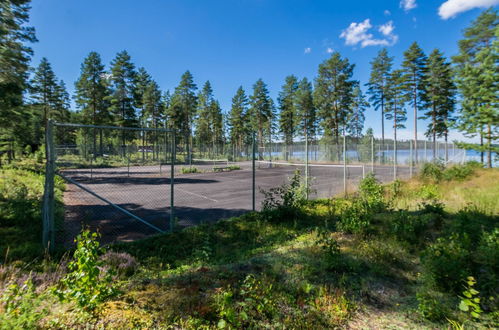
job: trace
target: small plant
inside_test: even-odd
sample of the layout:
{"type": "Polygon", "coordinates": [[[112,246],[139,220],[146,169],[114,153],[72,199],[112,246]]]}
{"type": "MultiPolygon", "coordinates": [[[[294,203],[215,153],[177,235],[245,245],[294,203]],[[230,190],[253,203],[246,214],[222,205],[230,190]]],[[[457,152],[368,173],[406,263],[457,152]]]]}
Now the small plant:
{"type": "Polygon", "coordinates": [[[205,233],[206,232],[201,232],[200,234],[199,241],[199,245],[194,249],[193,254],[193,259],[198,263],[203,263],[208,262],[213,252],[211,245],[210,238],[209,234],[205,233]]]}
{"type": "Polygon", "coordinates": [[[351,205],[346,208],[343,212],[341,216],[340,220],[337,224],[337,228],[341,231],[348,233],[359,234],[365,234],[368,230],[371,223],[370,218],[370,214],[363,203],[357,200],[354,200],[351,205]]]}
{"type": "Polygon", "coordinates": [[[473,319],[479,319],[483,309],[480,308],[480,299],[478,296],[479,292],[473,288],[477,281],[472,276],[468,276],[466,282],[467,284],[462,294],[461,300],[459,305],[459,309],[464,312],[468,314],[473,319]]]}
{"type": "Polygon", "coordinates": [[[230,165],[229,168],[230,171],[235,170],[239,170],[242,168],[238,165],[230,165]]]}
{"type": "Polygon", "coordinates": [[[267,191],[262,190],[261,192],[265,197],[262,203],[262,210],[267,211],[282,208],[296,208],[300,206],[305,200],[306,194],[306,190],[310,188],[304,186],[301,182],[301,176],[299,171],[297,170],[291,178],[289,178],[289,183],[284,184],[280,187],[272,188],[267,191]]]}
{"type": "Polygon", "coordinates": [[[199,172],[198,168],[190,166],[191,167],[182,167],[181,169],[181,173],[184,174],[189,174],[200,173],[200,170],[199,172]]]}
{"type": "Polygon", "coordinates": [[[272,284],[264,283],[253,275],[249,274],[244,280],[239,290],[235,291],[230,288],[221,290],[216,294],[215,299],[216,308],[218,312],[219,320],[217,324],[218,328],[258,328],[258,322],[262,320],[268,320],[273,318],[277,311],[277,305],[273,297],[272,292],[273,288],[272,284]]]}
{"type": "Polygon", "coordinates": [[[375,212],[378,212],[385,208],[384,196],[384,192],[383,187],[375,177],[373,173],[369,173],[360,183],[359,188],[359,195],[360,199],[364,202],[369,209],[375,212]]]}
{"type": "Polygon", "coordinates": [[[332,232],[325,230],[318,230],[318,238],[316,242],[317,245],[320,246],[324,253],[326,261],[329,267],[333,269],[341,265],[341,255],[339,243],[337,241],[334,237],[332,232]]]}
{"type": "Polygon", "coordinates": [[[92,311],[101,303],[116,293],[113,283],[113,272],[110,271],[105,274],[101,274],[101,269],[103,262],[99,257],[103,251],[98,241],[99,235],[96,233],[91,233],[88,229],[84,229],[76,238],[76,249],[74,253],[73,260],[68,263],[69,273],[60,281],[59,287],[53,291],[61,300],[74,300],[79,307],[87,311],[92,311]]]}
{"type": "Polygon", "coordinates": [[[418,192],[418,196],[421,198],[426,202],[433,202],[438,200],[439,195],[437,186],[433,184],[427,184],[422,186],[420,190],[418,192]]]}
{"type": "Polygon", "coordinates": [[[442,293],[437,291],[428,289],[424,289],[416,294],[416,296],[418,303],[418,310],[421,315],[425,318],[432,321],[440,321],[445,319],[449,315],[450,311],[447,307],[446,300],[442,293]]]}
{"type": "Polygon", "coordinates": [[[423,237],[424,232],[427,230],[432,218],[430,214],[425,214],[413,215],[406,211],[400,211],[395,214],[394,220],[390,223],[392,233],[400,240],[405,241],[414,244],[420,241],[423,237]]]}
{"type": "Polygon", "coordinates": [[[435,161],[437,162],[425,163],[422,167],[420,173],[420,177],[424,180],[428,180],[437,182],[441,180],[443,176],[443,174],[445,167],[443,163],[441,162],[435,161]]]}
{"type": "Polygon", "coordinates": [[[41,302],[37,295],[31,278],[30,278],[21,285],[13,283],[8,286],[0,297],[0,329],[24,329],[37,328],[37,322],[47,312],[44,310],[38,310],[41,302]]]}

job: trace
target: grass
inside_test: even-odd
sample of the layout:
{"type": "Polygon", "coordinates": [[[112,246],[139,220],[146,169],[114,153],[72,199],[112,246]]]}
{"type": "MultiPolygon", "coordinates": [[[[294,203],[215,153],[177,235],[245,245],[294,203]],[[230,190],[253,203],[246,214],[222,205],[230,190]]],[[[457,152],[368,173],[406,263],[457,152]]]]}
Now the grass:
{"type": "MultiPolygon", "coordinates": [[[[347,198],[326,199],[297,203],[290,207],[273,207],[263,212],[247,214],[210,225],[206,224],[130,243],[116,244],[109,249],[121,257],[102,257],[106,273],[126,268],[126,272],[115,271],[114,284],[121,293],[103,304],[91,313],[81,310],[71,301],[58,302],[49,292],[65,271],[66,261],[44,261],[35,266],[28,264],[0,266],[0,291],[5,296],[7,284],[31,277],[43,284],[34,294],[22,291],[17,301],[36,302],[36,307],[50,304],[50,308],[38,308],[34,322],[29,310],[21,310],[15,315],[0,316],[0,322],[30,322],[38,327],[157,328],[366,328],[448,328],[446,317],[466,326],[491,327],[498,317],[496,304],[487,299],[497,285],[496,230],[499,236],[498,222],[499,210],[493,202],[499,198],[499,191],[494,183],[499,179],[499,170],[476,169],[465,178],[417,179],[390,185],[380,190],[375,182],[365,181],[363,193],[347,198]],[[460,277],[475,276],[484,311],[478,323],[457,308],[462,293],[460,277]],[[362,230],[356,230],[355,221],[362,221],[362,230]],[[347,218],[350,230],[344,229],[347,218]],[[35,270],[30,275],[24,269],[35,270]]],[[[22,173],[9,173],[8,177],[19,178],[22,173]]],[[[35,174],[32,185],[38,180],[35,174]]]]}

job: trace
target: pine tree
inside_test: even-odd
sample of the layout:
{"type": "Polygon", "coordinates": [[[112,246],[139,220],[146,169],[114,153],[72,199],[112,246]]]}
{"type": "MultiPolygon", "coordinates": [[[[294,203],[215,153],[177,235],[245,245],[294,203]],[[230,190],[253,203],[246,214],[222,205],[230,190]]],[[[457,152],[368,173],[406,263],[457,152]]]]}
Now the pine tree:
{"type": "Polygon", "coordinates": [[[299,82],[295,97],[295,102],[294,106],[296,110],[296,123],[297,127],[302,133],[304,137],[314,137],[317,132],[317,122],[316,109],[313,100],[313,94],[312,85],[307,78],[304,78],[299,82]]]}
{"type": "Polygon", "coordinates": [[[144,100],[144,95],[148,85],[152,82],[152,78],[146,70],[145,68],[141,67],[137,70],[135,77],[134,101],[134,105],[138,112],[140,125],[145,126],[148,120],[145,109],[144,100]]]}
{"type": "Polygon", "coordinates": [[[459,41],[459,54],[452,59],[455,64],[456,82],[462,96],[458,128],[467,135],[474,136],[478,134],[480,138],[481,161],[484,162],[484,150],[488,151],[488,166],[492,166],[492,143],[497,137],[497,92],[497,83],[492,83],[497,76],[497,45],[498,32],[499,16],[495,9],[491,8],[482,13],[464,32],[464,39],[459,41]],[[488,142],[484,145],[484,136],[488,142]]]}
{"type": "Polygon", "coordinates": [[[237,89],[236,93],[232,99],[232,104],[230,112],[228,118],[228,126],[230,130],[230,140],[232,145],[235,146],[237,154],[240,154],[242,151],[244,143],[249,141],[248,135],[249,135],[247,122],[249,121],[247,115],[249,102],[242,85],[237,89]]]}
{"type": "Polygon", "coordinates": [[[369,105],[365,98],[359,85],[354,87],[353,96],[351,107],[348,118],[347,130],[350,135],[357,139],[359,139],[362,135],[362,131],[364,127],[365,116],[364,114],[366,109],[369,105]]]}
{"type": "Polygon", "coordinates": [[[327,137],[334,137],[334,140],[338,145],[339,141],[340,130],[345,128],[348,112],[351,106],[353,95],[353,91],[356,81],[352,79],[353,73],[354,65],[349,63],[348,59],[342,59],[340,53],[336,52],[327,60],[319,65],[319,72],[315,82],[314,99],[325,135],[327,137]]]}
{"type": "Polygon", "coordinates": [[[35,127],[37,130],[35,134],[36,143],[42,144],[43,142],[44,131],[47,125],[49,119],[55,119],[59,117],[57,113],[58,110],[56,105],[60,102],[61,93],[56,76],[55,75],[50,64],[46,58],[42,58],[39,65],[36,69],[33,77],[30,82],[31,87],[30,92],[35,119],[35,127]]]}
{"type": "Polygon", "coordinates": [[[409,100],[408,96],[405,92],[405,80],[403,74],[403,70],[398,69],[391,72],[388,82],[389,89],[388,90],[385,116],[387,120],[393,120],[394,152],[394,162],[397,163],[397,133],[398,129],[405,128],[405,122],[407,119],[405,105],[409,100]]]}
{"type": "Polygon", "coordinates": [[[262,159],[261,151],[264,146],[266,132],[271,139],[272,129],[272,121],[274,117],[274,105],[272,100],[269,95],[269,92],[266,85],[261,78],[253,85],[253,94],[250,98],[250,103],[249,116],[253,132],[257,132],[257,136],[259,144],[259,157],[262,159]]]}
{"type": "Polygon", "coordinates": [[[21,146],[31,143],[28,132],[35,128],[29,127],[31,121],[29,108],[23,105],[23,94],[27,86],[29,63],[32,54],[32,50],[26,43],[37,42],[33,28],[26,26],[29,19],[29,0],[3,0],[0,4],[0,140],[5,140],[8,143],[4,147],[0,141],[0,152],[3,148],[8,150],[9,159],[14,158],[13,150],[10,146],[15,143],[21,146]]]}
{"type": "Polygon", "coordinates": [[[213,145],[212,149],[215,154],[220,154],[220,151],[223,151],[224,136],[223,125],[223,115],[221,107],[218,101],[214,100],[210,103],[210,126],[212,145],[213,145]]]}
{"type": "Polygon", "coordinates": [[[296,111],[294,101],[295,96],[298,86],[298,80],[294,75],[290,75],[285,78],[285,83],[282,87],[282,89],[278,97],[278,101],[280,113],[279,120],[279,132],[283,134],[285,146],[291,146],[293,143],[293,138],[295,134],[295,123],[296,111]]]}
{"type": "MultiPolygon", "coordinates": [[[[84,60],[81,66],[81,75],[75,83],[75,102],[77,106],[82,112],[83,123],[95,125],[103,125],[111,123],[111,116],[109,112],[109,104],[108,99],[110,94],[105,76],[105,69],[99,54],[95,52],[91,52],[84,60]]],[[[103,139],[102,132],[99,132],[99,146],[100,154],[103,154],[103,139]]],[[[93,142],[94,150],[97,150],[97,133],[94,129],[93,136],[93,142]]]]}
{"type": "MultiPolygon", "coordinates": [[[[156,129],[162,127],[162,121],[164,114],[164,110],[162,102],[162,97],[161,92],[158,85],[155,81],[151,79],[143,91],[142,96],[142,101],[141,101],[143,116],[143,125],[147,127],[151,127],[156,129]]],[[[144,138],[144,140],[147,140],[153,144],[153,155],[155,159],[159,155],[159,151],[156,147],[159,140],[159,136],[157,132],[153,132],[153,134],[146,134],[144,131],[144,137],[148,136],[148,139],[144,138]]]]}
{"type": "MultiPolygon", "coordinates": [[[[114,122],[121,127],[136,127],[138,123],[134,105],[135,97],[135,85],[136,73],[135,68],[127,51],[123,51],[118,53],[111,63],[111,72],[110,81],[111,93],[108,98],[110,102],[110,110],[115,115],[114,122]]],[[[124,139],[122,144],[125,144],[124,139]]]]}
{"type": "MultiPolygon", "coordinates": [[[[436,158],[436,138],[444,135],[447,144],[449,127],[452,113],[455,106],[455,96],[456,88],[453,81],[453,75],[451,67],[442,53],[438,49],[434,49],[428,58],[428,65],[427,72],[424,83],[425,91],[423,99],[425,102],[425,107],[428,109],[423,118],[431,120],[426,131],[426,136],[431,136],[434,144],[433,151],[433,158],[436,158]]],[[[448,156],[446,153],[446,162],[448,156]]]]}
{"type": "Polygon", "coordinates": [[[417,163],[418,159],[418,155],[417,138],[418,140],[417,128],[418,112],[422,107],[422,95],[425,90],[424,81],[427,68],[427,58],[423,51],[415,41],[404,54],[404,60],[402,64],[402,67],[404,71],[404,79],[406,88],[406,92],[408,95],[409,102],[413,107],[414,129],[415,162],[417,163]]]}
{"type": "Polygon", "coordinates": [[[367,83],[368,89],[367,94],[370,94],[369,100],[376,110],[380,110],[381,114],[382,133],[381,144],[383,149],[385,136],[384,131],[385,107],[389,87],[388,82],[392,68],[393,61],[393,57],[388,56],[388,52],[386,48],[382,48],[378,53],[371,63],[371,73],[369,82],[367,83]]]}
{"type": "Polygon", "coordinates": [[[213,91],[210,82],[206,81],[202,89],[199,93],[197,99],[197,103],[196,128],[196,139],[201,149],[202,149],[204,143],[208,143],[208,146],[212,145],[213,140],[211,122],[211,110],[212,102],[214,101],[213,96],[213,91]]]}
{"type": "Polygon", "coordinates": [[[192,135],[197,103],[196,91],[197,87],[194,83],[192,74],[187,70],[182,76],[179,85],[176,87],[171,99],[171,105],[169,108],[169,118],[172,123],[172,127],[178,131],[183,139],[183,142],[186,148],[186,160],[190,165],[192,161],[191,148],[192,150],[192,135]]]}

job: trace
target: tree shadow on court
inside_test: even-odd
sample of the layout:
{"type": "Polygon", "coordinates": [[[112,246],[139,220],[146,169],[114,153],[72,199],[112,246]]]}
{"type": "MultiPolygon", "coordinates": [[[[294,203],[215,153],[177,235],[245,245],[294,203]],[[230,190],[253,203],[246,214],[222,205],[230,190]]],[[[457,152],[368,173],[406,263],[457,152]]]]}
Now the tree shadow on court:
{"type": "MultiPolygon", "coordinates": [[[[124,176],[104,177],[95,177],[91,178],[87,176],[79,176],[71,177],[70,178],[82,184],[105,184],[128,185],[167,185],[171,184],[171,179],[162,177],[128,177],[124,176]]],[[[174,184],[203,184],[216,183],[220,181],[212,179],[190,178],[181,178],[174,178],[174,184]]]]}
{"type": "MultiPolygon", "coordinates": [[[[99,231],[101,235],[101,243],[106,244],[117,242],[130,242],[160,234],[160,232],[109,205],[97,204],[91,204],[89,200],[86,204],[70,205],[66,206],[64,225],[57,232],[57,241],[67,248],[73,245],[73,241],[84,226],[93,231],[99,231]]],[[[249,211],[244,209],[205,208],[185,207],[175,207],[175,222],[173,227],[177,229],[207,223],[212,223],[216,221],[241,215],[249,211]]],[[[166,233],[170,230],[170,207],[165,207],[150,209],[134,203],[116,204],[166,233]]]]}

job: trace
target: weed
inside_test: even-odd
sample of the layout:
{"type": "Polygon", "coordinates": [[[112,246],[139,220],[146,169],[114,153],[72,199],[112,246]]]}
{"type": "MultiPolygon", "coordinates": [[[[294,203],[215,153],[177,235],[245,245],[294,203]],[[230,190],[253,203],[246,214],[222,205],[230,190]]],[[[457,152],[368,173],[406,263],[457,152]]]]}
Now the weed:
{"type": "Polygon", "coordinates": [[[420,176],[424,181],[428,181],[428,180],[437,182],[441,180],[442,179],[445,168],[444,164],[441,162],[428,162],[430,163],[425,163],[422,167],[420,171],[420,176]]]}
{"type": "Polygon", "coordinates": [[[479,292],[474,288],[476,281],[473,276],[468,276],[466,282],[467,284],[464,291],[463,291],[459,306],[460,310],[466,313],[473,319],[479,319],[483,309],[480,308],[480,299],[478,296],[479,292]]]}
{"type": "Polygon", "coordinates": [[[359,234],[363,234],[367,233],[371,225],[370,214],[365,205],[360,201],[353,201],[343,212],[340,220],[337,224],[337,228],[341,231],[348,233],[359,234]]]}
{"type": "Polygon", "coordinates": [[[91,233],[87,228],[80,233],[76,239],[76,248],[73,258],[68,265],[69,273],[60,281],[59,286],[53,292],[62,300],[74,300],[79,307],[87,311],[92,311],[101,303],[116,293],[113,283],[113,272],[110,271],[102,275],[100,268],[104,265],[99,256],[103,251],[98,241],[99,235],[96,233],[91,233]]]}
{"type": "Polygon", "coordinates": [[[200,173],[200,170],[199,172],[198,168],[190,166],[191,167],[182,167],[181,169],[181,173],[184,174],[189,174],[200,173]]]}
{"type": "Polygon", "coordinates": [[[385,208],[384,195],[384,191],[383,187],[371,172],[365,178],[361,180],[359,187],[359,195],[360,199],[364,202],[369,209],[374,212],[379,212],[385,208]]]}

